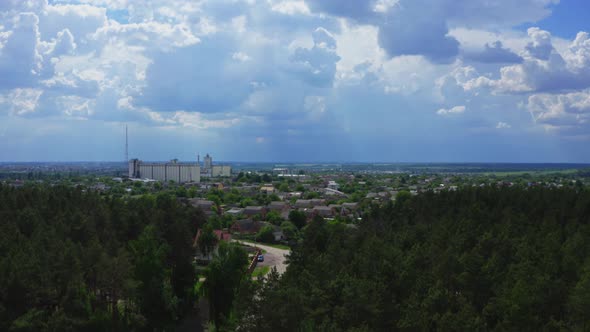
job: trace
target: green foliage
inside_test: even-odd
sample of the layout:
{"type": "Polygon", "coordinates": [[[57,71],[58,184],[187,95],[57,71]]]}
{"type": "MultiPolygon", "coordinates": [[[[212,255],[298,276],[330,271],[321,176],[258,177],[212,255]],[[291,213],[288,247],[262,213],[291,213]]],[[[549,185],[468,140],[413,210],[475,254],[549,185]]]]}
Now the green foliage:
{"type": "Polygon", "coordinates": [[[194,299],[191,291],[194,281],[192,237],[204,219],[199,210],[178,203],[175,197],[170,195],[144,196],[126,200],[112,196],[102,196],[97,192],[59,186],[32,185],[17,189],[0,185],[0,331],[76,331],[80,330],[99,331],[123,331],[145,329],[161,329],[171,327],[191,308],[194,299]]]}
{"type": "Polygon", "coordinates": [[[242,282],[242,279],[249,277],[245,274],[248,263],[247,253],[237,244],[222,242],[219,248],[218,253],[209,265],[205,273],[206,279],[202,286],[209,301],[210,309],[210,318],[215,324],[216,329],[219,330],[223,323],[229,320],[234,300],[242,282]]]}
{"type": "Polygon", "coordinates": [[[248,305],[237,311],[240,326],[246,331],[378,331],[413,330],[468,331],[486,330],[529,331],[556,330],[585,331],[590,325],[590,241],[590,192],[567,188],[559,189],[537,188],[498,188],[490,186],[405,197],[394,204],[373,208],[355,227],[315,219],[304,228],[302,240],[293,248],[286,273],[281,277],[271,272],[264,284],[254,291],[248,305]]]}
{"type": "Polygon", "coordinates": [[[217,237],[214,233],[213,228],[210,224],[205,224],[201,231],[199,238],[197,240],[197,245],[201,253],[206,256],[212,252],[216,245],[218,241],[217,237]]]}
{"type": "Polygon", "coordinates": [[[403,204],[410,199],[411,199],[411,193],[407,191],[403,190],[399,192],[398,192],[395,198],[396,204],[400,204],[401,205],[403,204]]]}
{"type": "Polygon", "coordinates": [[[307,218],[304,212],[296,210],[292,210],[289,214],[288,217],[289,221],[299,229],[301,229],[305,226],[307,222],[307,218]]]}
{"type": "Polygon", "coordinates": [[[263,242],[269,243],[274,242],[274,237],[273,233],[274,231],[272,226],[266,226],[262,227],[257,234],[256,237],[258,241],[263,242]]]}
{"type": "Polygon", "coordinates": [[[308,192],[306,193],[305,194],[305,199],[315,199],[320,197],[320,194],[317,192],[308,192]]]}
{"type": "Polygon", "coordinates": [[[266,214],[266,220],[271,223],[276,225],[280,225],[283,220],[280,213],[276,211],[271,211],[266,214]]]}
{"type": "Polygon", "coordinates": [[[290,192],[290,188],[288,183],[287,182],[283,182],[279,185],[278,190],[281,192],[290,192]]]}
{"type": "Polygon", "coordinates": [[[298,229],[292,222],[288,221],[283,221],[280,226],[283,233],[287,240],[295,240],[299,238],[299,231],[298,229]]]}

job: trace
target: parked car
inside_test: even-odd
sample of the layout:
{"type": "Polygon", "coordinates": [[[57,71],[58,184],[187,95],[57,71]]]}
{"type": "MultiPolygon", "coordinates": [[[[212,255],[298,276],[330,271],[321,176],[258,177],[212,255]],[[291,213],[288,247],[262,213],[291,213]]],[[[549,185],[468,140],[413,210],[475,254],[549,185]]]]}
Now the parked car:
{"type": "Polygon", "coordinates": [[[264,261],[264,257],[261,253],[257,258],[258,262],[262,262],[264,261]]]}

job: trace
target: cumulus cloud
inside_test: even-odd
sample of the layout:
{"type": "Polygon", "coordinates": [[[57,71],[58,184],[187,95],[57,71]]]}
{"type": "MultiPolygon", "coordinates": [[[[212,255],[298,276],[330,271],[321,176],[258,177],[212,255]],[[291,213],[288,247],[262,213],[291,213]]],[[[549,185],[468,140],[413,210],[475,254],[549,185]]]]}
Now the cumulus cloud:
{"type": "MultiPolygon", "coordinates": [[[[488,1],[456,0],[340,0],[280,0],[264,1],[242,0],[148,0],[140,2],[125,0],[0,0],[0,121],[53,121],[57,129],[67,118],[91,128],[120,125],[123,121],[142,128],[152,136],[168,134],[170,143],[180,137],[197,145],[194,135],[216,137],[210,142],[230,146],[236,141],[249,142],[272,158],[293,158],[287,150],[308,151],[310,146],[337,157],[337,146],[347,146],[343,159],[350,155],[348,136],[358,137],[359,152],[369,155],[365,146],[375,146],[377,156],[382,149],[375,142],[423,135],[425,131],[416,127],[414,123],[444,122],[444,132],[459,132],[460,125],[475,124],[499,135],[492,126],[525,128],[519,121],[532,121],[526,116],[513,115],[519,101],[539,125],[588,131],[584,98],[571,93],[587,93],[590,42],[587,34],[581,32],[567,49],[561,40],[540,29],[530,29],[527,36],[509,28],[546,17],[556,0],[488,1]],[[485,31],[486,38],[473,37],[469,46],[457,31],[485,31]]],[[[233,151],[248,155],[242,147],[233,151]]]]}
{"type": "Polygon", "coordinates": [[[500,77],[496,79],[485,76],[480,76],[468,82],[463,86],[467,89],[490,88],[497,93],[556,92],[567,90],[585,88],[590,86],[590,68],[588,64],[590,60],[590,45],[587,32],[580,32],[570,45],[568,50],[561,54],[553,46],[550,33],[536,28],[529,28],[528,35],[531,40],[527,45],[525,50],[521,55],[525,60],[520,64],[502,67],[500,71],[500,77]]]}
{"type": "Polygon", "coordinates": [[[424,0],[387,0],[357,1],[353,0],[341,1],[308,0],[308,4],[312,10],[347,18],[359,23],[379,26],[379,42],[381,46],[392,57],[400,55],[422,55],[435,62],[451,62],[458,53],[459,45],[457,40],[449,34],[449,27],[459,26],[478,27],[510,27],[527,22],[533,22],[547,16],[550,12],[549,6],[558,3],[560,0],[526,0],[520,1],[502,0],[490,2],[463,0],[441,0],[436,2],[424,0]]]}
{"type": "Polygon", "coordinates": [[[108,25],[102,27],[94,32],[91,38],[105,41],[111,41],[116,38],[125,42],[130,45],[140,45],[146,47],[151,47],[166,51],[170,51],[173,48],[190,46],[198,43],[200,39],[194,35],[188,26],[184,24],[178,24],[172,25],[167,23],[153,22],[142,23],[120,24],[116,22],[112,22],[108,25]]]}
{"type": "Polygon", "coordinates": [[[72,55],[77,47],[74,37],[69,29],[64,29],[58,33],[54,43],[53,42],[52,48],[50,52],[48,52],[51,57],[58,57],[64,55],[72,55]]]}
{"type": "Polygon", "coordinates": [[[479,52],[469,53],[466,54],[466,58],[479,62],[486,63],[521,63],[524,59],[509,49],[504,47],[501,41],[496,41],[491,44],[486,43],[483,50],[479,52]]]}
{"type": "Polygon", "coordinates": [[[19,13],[11,23],[10,32],[4,34],[6,39],[0,51],[0,89],[21,88],[35,86],[35,80],[39,75],[42,68],[42,63],[43,59],[37,50],[37,46],[39,39],[39,33],[38,26],[39,20],[38,16],[33,13],[19,13]]]}
{"type": "Polygon", "coordinates": [[[301,1],[283,1],[276,3],[272,5],[272,10],[283,14],[290,15],[302,14],[306,15],[310,14],[310,10],[306,3],[300,0],[301,1]]]}
{"type": "Polygon", "coordinates": [[[336,71],[336,64],[340,59],[336,52],[336,41],[331,33],[325,29],[320,27],[313,32],[313,36],[314,44],[312,48],[297,48],[294,53],[290,58],[293,65],[292,71],[298,74],[301,78],[309,83],[314,85],[327,87],[332,85],[336,71]]]}
{"type": "Polygon", "coordinates": [[[185,127],[200,129],[219,128],[228,128],[238,124],[241,121],[237,118],[225,119],[207,119],[202,113],[196,112],[177,111],[169,118],[173,123],[185,127]]]}
{"type": "Polygon", "coordinates": [[[466,107],[462,105],[458,106],[455,106],[449,109],[442,108],[440,109],[436,112],[438,115],[442,115],[442,116],[459,114],[464,113],[466,109],[466,107]]]}
{"type": "Polygon", "coordinates": [[[426,2],[420,1],[406,1],[393,8],[390,13],[388,18],[380,25],[379,36],[380,45],[384,48],[389,55],[393,57],[401,55],[422,55],[435,62],[449,62],[458,54],[459,48],[459,43],[454,37],[450,36],[447,24],[444,16],[436,15],[433,13],[440,10],[439,5],[429,1],[426,2]]]}
{"type": "Polygon", "coordinates": [[[108,20],[107,17],[106,8],[91,6],[93,5],[71,5],[59,5],[47,6],[44,12],[40,13],[40,18],[39,27],[42,40],[48,40],[54,37],[62,30],[67,29],[73,34],[76,39],[81,40],[85,40],[98,29],[106,25],[108,20]]]}
{"type": "Polygon", "coordinates": [[[536,122],[544,125],[548,125],[553,127],[574,128],[590,130],[590,90],[587,89],[582,91],[562,94],[534,94],[529,97],[526,107],[533,117],[536,122]]]}
{"type": "Polygon", "coordinates": [[[12,115],[16,115],[20,116],[29,115],[37,110],[39,103],[40,98],[44,92],[42,90],[29,88],[18,88],[14,89],[4,96],[0,97],[0,104],[8,104],[9,113],[12,115]]]}

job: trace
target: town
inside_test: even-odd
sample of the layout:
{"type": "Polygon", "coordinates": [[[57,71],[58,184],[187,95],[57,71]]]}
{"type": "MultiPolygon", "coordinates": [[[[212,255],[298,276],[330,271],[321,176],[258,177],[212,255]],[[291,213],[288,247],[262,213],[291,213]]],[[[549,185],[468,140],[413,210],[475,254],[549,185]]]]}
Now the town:
{"type": "MultiPolygon", "coordinates": [[[[181,202],[201,210],[220,240],[233,238],[268,243],[291,244],[297,241],[302,227],[315,218],[354,226],[372,206],[381,206],[394,202],[400,197],[445,191],[454,191],[460,188],[492,186],[501,187],[547,187],[552,188],[573,187],[582,188],[590,185],[590,170],[580,165],[548,165],[544,168],[532,168],[528,165],[510,165],[511,170],[502,165],[446,164],[442,173],[439,165],[426,164],[406,165],[307,164],[303,165],[278,164],[223,166],[214,165],[211,156],[207,155],[203,167],[198,163],[191,164],[176,162],[142,164],[136,160],[130,161],[128,174],[116,163],[95,164],[35,165],[0,165],[0,181],[14,187],[45,183],[52,185],[63,184],[103,194],[132,199],[146,195],[169,194],[181,202]],[[193,167],[200,177],[196,177],[197,181],[176,181],[172,179],[143,177],[147,168],[153,176],[153,168],[193,167]],[[145,172],[140,175],[138,163],[145,172]]],[[[177,179],[182,172],[163,171],[158,174],[174,174],[177,179]]]]}

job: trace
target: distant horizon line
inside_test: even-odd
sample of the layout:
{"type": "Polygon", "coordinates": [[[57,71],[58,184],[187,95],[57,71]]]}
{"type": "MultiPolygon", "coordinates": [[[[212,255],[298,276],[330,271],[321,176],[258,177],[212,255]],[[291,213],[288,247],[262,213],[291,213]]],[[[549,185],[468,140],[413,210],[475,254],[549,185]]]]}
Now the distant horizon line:
{"type": "MultiPolygon", "coordinates": [[[[315,165],[322,164],[326,165],[349,164],[393,164],[391,165],[400,164],[475,164],[542,164],[565,165],[586,165],[590,166],[590,162],[557,162],[553,161],[549,162],[537,161],[525,162],[503,161],[241,161],[221,160],[214,163],[232,163],[255,164],[282,164],[315,165]]],[[[116,163],[126,164],[126,161],[109,161],[107,160],[99,161],[79,160],[75,161],[40,160],[38,161],[0,161],[0,164],[7,164],[11,163],[15,164],[34,163],[51,163],[55,164],[60,163],[116,163]]],[[[172,160],[141,160],[145,162],[169,162],[172,160]]],[[[179,162],[190,162],[182,160],[178,159],[179,162]]]]}

